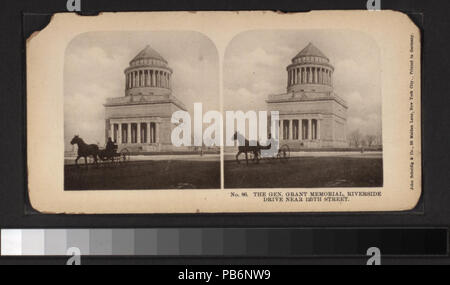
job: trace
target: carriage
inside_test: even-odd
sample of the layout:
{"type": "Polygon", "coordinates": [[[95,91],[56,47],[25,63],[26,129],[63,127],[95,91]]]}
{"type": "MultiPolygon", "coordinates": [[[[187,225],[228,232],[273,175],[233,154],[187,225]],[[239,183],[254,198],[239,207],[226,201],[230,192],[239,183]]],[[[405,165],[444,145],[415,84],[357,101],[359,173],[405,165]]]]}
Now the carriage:
{"type": "Polygon", "coordinates": [[[290,150],[289,145],[285,144],[278,148],[278,151],[268,155],[263,156],[261,150],[267,150],[271,149],[271,142],[269,145],[265,146],[260,145],[259,142],[256,142],[256,145],[251,145],[249,141],[244,137],[237,132],[236,132],[233,137],[234,140],[239,140],[244,142],[244,145],[238,146],[238,151],[235,158],[238,163],[244,162],[249,163],[249,161],[257,163],[262,159],[269,159],[274,160],[276,159],[285,162],[289,159],[290,155],[290,150]]]}
{"type": "Polygon", "coordinates": [[[70,142],[73,146],[75,143],[78,147],[78,154],[75,160],[75,165],[78,165],[78,160],[83,156],[87,167],[88,163],[88,159],[92,158],[95,165],[98,165],[98,158],[103,161],[113,163],[122,163],[130,160],[130,152],[127,148],[123,148],[118,152],[118,146],[113,143],[113,147],[101,149],[95,144],[87,144],[76,134],[70,142]]]}
{"type": "Polygon", "coordinates": [[[122,163],[130,160],[130,153],[128,149],[124,148],[119,151],[117,145],[114,145],[114,148],[110,150],[106,149],[99,149],[98,156],[101,160],[106,162],[107,161],[113,163],[122,163]]]}
{"type": "Polygon", "coordinates": [[[255,146],[256,150],[254,151],[251,150],[246,152],[244,151],[239,151],[236,155],[236,160],[238,163],[245,162],[248,164],[249,160],[251,162],[257,163],[261,160],[278,160],[282,162],[286,162],[290,157],[290,149],[288,145],[284,144],[278,150],[274,155],[266,156],[262,156],[261,151],[261,149],[269,149],[270,147],[271,146],[265,147],[267,146],[255,146]]]}

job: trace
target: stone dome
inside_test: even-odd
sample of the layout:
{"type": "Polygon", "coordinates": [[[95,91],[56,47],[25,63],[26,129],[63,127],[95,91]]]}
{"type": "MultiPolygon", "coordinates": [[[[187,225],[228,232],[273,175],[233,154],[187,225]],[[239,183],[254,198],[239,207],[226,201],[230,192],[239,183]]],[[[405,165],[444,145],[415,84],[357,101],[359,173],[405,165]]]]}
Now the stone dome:
{"type": "Polygon", "coordinates": [[[293,59],[293,62],[295,59],[308,58],[314,58],[316,57],[327,60],[325,61],[329,63],[329,59],[315,46],[311,43],[309,43],[306,47],[297,54],[293,59]]]}
{"type": "Polygon", "coordinates": [[[306,47],[301,50],[292,60],[291,64],[287,68],[288,75],[287,90],[289,92],[332,92],[332,75],[334,71],[334,67],[330,63],[329,58],[313,44],[309,43],[306,47]]]}
{"type": "Polygon", "coordinates": [[[171,93],[171,85],[172,69],[168,66],[168,62],[155,50],[148,45],[143,49],[129,62],[129,66],[124,72],[126,77],[125,96],[140,95],[162,95],[171,93]]]}
{"type": "Polygon", "coordinates": [[[144,64],[151,65],[160,62],[165,63],[167,66],[167,61],[155,50],[148,45],[143,49],[130,61],[130,65],[137,64],[144,64]]]}

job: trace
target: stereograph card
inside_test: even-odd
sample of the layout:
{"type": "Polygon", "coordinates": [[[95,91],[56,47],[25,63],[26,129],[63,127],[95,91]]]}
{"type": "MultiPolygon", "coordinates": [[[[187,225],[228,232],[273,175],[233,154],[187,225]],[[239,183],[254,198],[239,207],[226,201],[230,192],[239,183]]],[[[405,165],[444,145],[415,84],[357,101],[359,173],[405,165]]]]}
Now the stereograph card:
{"type": "Polygon", "coordinates": [[[28,186],[31,205],[38,211],[46,213],[202,213],[406,211],[414,208],[421,196],[420,32],[407,15],[392,11],[317,11],[304,13],[252,12],[135,12],[105,13],[94,16],[82,16],[70,13],[54,14],[48,26],[29,37],[26,45],[28,186]]]}

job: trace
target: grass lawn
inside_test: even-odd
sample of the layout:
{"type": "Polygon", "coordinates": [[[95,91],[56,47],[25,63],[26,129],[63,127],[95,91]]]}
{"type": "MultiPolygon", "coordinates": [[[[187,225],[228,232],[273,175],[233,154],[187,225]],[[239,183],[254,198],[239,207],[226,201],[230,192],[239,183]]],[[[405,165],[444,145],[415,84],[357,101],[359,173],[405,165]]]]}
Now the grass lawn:
{"type": "Polygon", "coordinates": [[[277,160],[263,160],[258,164],[250,162],[248,166],[244,163],[239,164],[234,161],[226,161],[224,171],[225,188],[278,188],[313,187],[379,187],[383,185],[383,175],[382,158],[322,157],[296,157],[284,162],[277,160]]]}
{"type": "Polygon", "coordinates": [[[118,165],[100,165],[97,169],[94,165],[90,165],[86,168],[83,164],[78,167],[74,165],[64,165],[65,185],[65,190],[107,190],[140,189],[169,189],[200,188],[204,189],[213,188],[220,188],[220,161],[193,161],[171,160],[162,160],[160,161],[133,161],[118,165]]]}

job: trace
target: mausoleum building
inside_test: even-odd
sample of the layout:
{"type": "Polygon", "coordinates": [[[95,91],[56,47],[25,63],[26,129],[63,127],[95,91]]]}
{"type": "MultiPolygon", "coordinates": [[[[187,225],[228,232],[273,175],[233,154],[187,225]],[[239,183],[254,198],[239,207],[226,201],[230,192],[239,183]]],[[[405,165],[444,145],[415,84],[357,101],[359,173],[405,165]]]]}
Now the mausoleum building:
{"type": "Polygon", "coordinates": [[[347,103],[333,91],[333,76],[334,68],[329,59],[316,47],[310,43],[295,56],[287,67],[287,93],[270,95],[267,101],[269,111],[279,111],[280,121],[279,136],[280,144],[287,144],[292,147],[321,148],[347,147],[346,135],[347,123],[347,103]]]}
{"type": "Polygon", "coordinates": [[[163,151],[178,150],[171,144],[171,133],[173,127],[170,120],[173,112],[180,110],[186,111],[185,105],[172,94],[172,70],[169,66],[167,61],[157,52],[149,46],[147,46],[133,58],[124,72],[125,76],[125,94],[121,97],[108,98],[105,104],[104,103],[106,120],[105,133],[106,140],[110,137],[118,144],[119,149],[125,147],[133,151],[163,151]]]}

